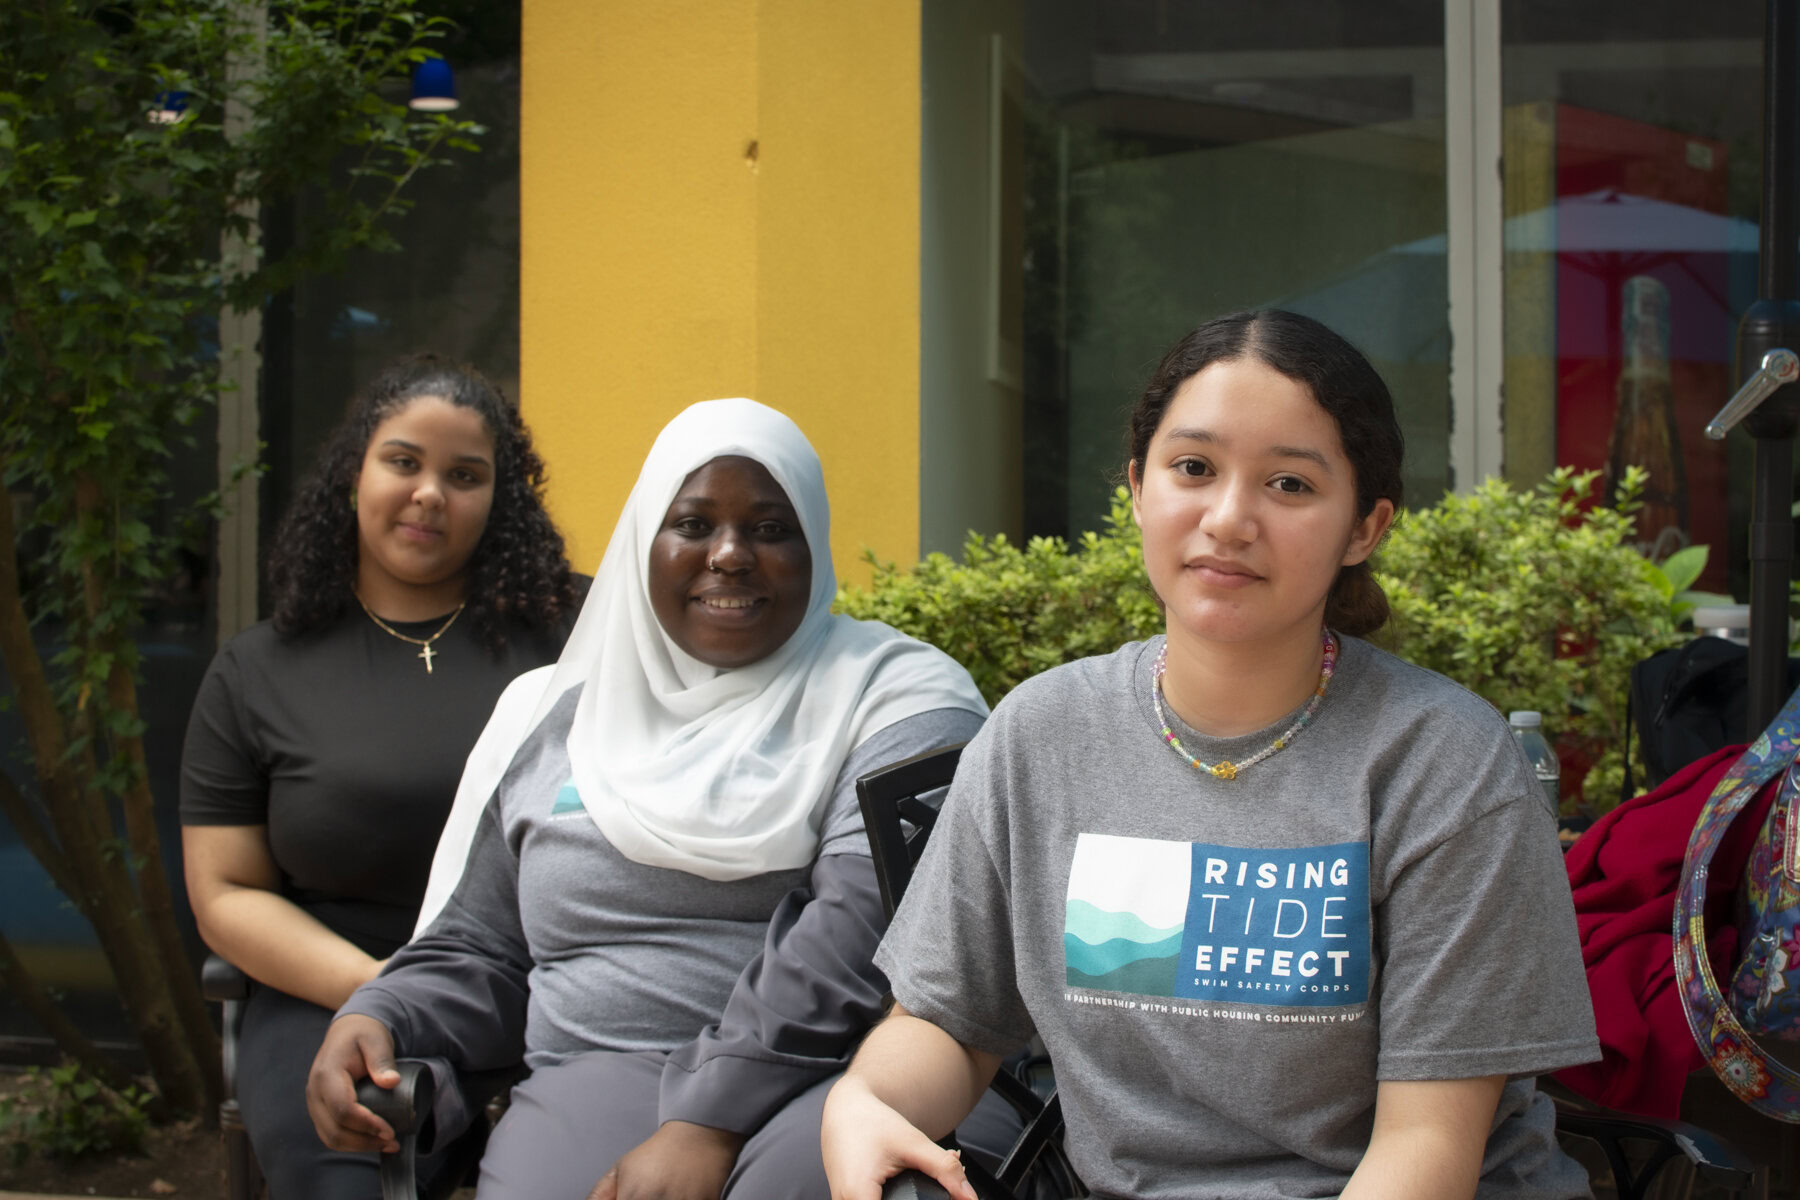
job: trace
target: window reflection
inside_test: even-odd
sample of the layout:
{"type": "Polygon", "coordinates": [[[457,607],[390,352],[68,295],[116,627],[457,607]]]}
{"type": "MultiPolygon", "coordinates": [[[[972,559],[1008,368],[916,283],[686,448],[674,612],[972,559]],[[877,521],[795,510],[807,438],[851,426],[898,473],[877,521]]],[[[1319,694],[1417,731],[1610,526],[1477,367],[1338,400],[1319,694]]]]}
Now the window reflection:
{"type": "Polygon", "coordinates": [[[1445,261],[1443,17],[1442,4],[1244,4],[1215,5],[1025,3],[1023,7],[1023,74],[1033,89],[1024,136],[1024,418],[1028,532],[1069,534],[1097,526],[1121,461],[1121,417],[1162,348],[1207,317],[1245,307],[1283,306],[1307,313],[1342,331],[1370,356],[1394,390],[1409,443],[1408,493],[1425,500],[1441,493],[1448,477],[1448,330],[1445,261]]]}
{"type": "Polygon", "coordinates": [[[1610,483],[1632,462],[1651,472],[1637,533],[1642,547],[1657,558],[1691,542],[1712,547],[1702,589],[1743,593],[1747,585],[1748,449],[1709,441],[1700,431],[1731,393],[1736,320],[1756,294],[1762,4],[1590,6],[1507,0],[1502,9],[1505,118],[1507,472],[1518,481],[1532,479],[1556,463],[1605,471],[1610,483]]]}
{"type": "MultiPolygon", "coordinates": [[[[450,152],[448,164],[426,173],[411,194],[412,208],[393,225],[397,253],[359,252],[336,274],[306,278],[272,305],[266,320],[268,359],[265,371],[263,416],[268,465],[261,506],[265,544],[292,490],[343,411],[353,389],[397,355],[426,349],[472,363],[517,401],[519,369],[519,187],[520,71],[515,32],[512,56],[486,61],[457,61],[456,76],[462,104],[457,115],[484,126],[477,153],[450,152]]],[[[319,218],[303,204],[275,218],[302,224],[319,218]]]]}

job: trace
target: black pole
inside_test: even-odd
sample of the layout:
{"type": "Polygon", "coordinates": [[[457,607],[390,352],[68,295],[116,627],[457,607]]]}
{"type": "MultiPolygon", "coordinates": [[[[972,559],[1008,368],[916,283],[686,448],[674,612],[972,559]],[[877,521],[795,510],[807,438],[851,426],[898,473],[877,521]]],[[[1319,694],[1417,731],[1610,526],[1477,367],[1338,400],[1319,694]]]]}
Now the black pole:
{"type": "Polygon", "coordinates": [[[1796,299],[1796,233],[1800,231],[1800,194],[1793,185],[1796,162],[1796,140],[1800,135],[1800,80],[1794,68],[1800,67],[1800,15],[1793,0],[1767,0],[1765,23],[1763,167],[1759,272],[1760,294],[1763,299],[1796,299]]]}
{"type": "MultiPolygon", "coordinates": [[[[1760,295],[1739,324],[1737,376],[1740,385],[1760,369],[1763,356],[1771,349],[1786,348],[1800,353],[1800,295],[1796,288],[1796,271],[1800,264],[1800,194],[1795,173],[1800,166],[1800,1],[1766,0],[1764,94],[1763,177],[1759,270],[1760,295]]],[[[1755,738],[1775,716],[1786,696],[1789,580],[1793,561],[1793,445],[1800,414],[1800,385],[1789,384],[1772,394],[1743,423],[1756,442],[1750,537],[1750,661],[1747,740],[1755,738]]]]}

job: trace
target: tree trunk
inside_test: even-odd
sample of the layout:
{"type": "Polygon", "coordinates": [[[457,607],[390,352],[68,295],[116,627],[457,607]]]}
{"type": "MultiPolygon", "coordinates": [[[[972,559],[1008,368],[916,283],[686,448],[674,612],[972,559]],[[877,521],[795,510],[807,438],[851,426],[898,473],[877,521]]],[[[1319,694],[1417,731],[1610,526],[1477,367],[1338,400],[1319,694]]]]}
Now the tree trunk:
{"type": "MultiPolygon", "coordinates": [[[[205,1089],[208,1111],[215,1110],[222,1097],[222,1067],[217,1039],[197,979],[197,975],[180,936],[154,818],[154,798],[150,790],[141,736],[114,738],[113,753],[129,762],[132,782],[121,798],[127,832],[136,862],[136,879],[144,921],[148,924],[185,1038],[195,1057],[205,1089]]],[[[128,713],[135,728],[139,715],[135,682],[119,657],[115,657],[109,684],[114,710],[128,713]]]]}
{"type": "Polygon", "coordinates": [[[75,756],[87,786],[76,789],[74,797],[60,797],[50,805],[51,822],[80,890],[70,897],[91,924],[111,967],[123,1007],[143,1048],[163,1099],[172,1109],[202,1113],[208,1090],[193,1048],[188,1044],[175,1011],[168,974],[156,955],[122,847],[110,821],[105,798],[94,781],[97,771],[91,752],[75,756]]]}
{"type": "Polygon", "coordinates": [[[66,1017],[31,975],[4,935],[0,935],[0,973],[10,990],[46,1031],[50,1033],[60,1049],[90,1074],[117,1093],[131,1084],[123,1072],[101,1054],[97,1047],[66,1017]]]}
{"type": "MultiPolygon", "coordinates": [[[[156,943],[139,912],[139,899],[122,855],[96,771],[92,737],[81,737],[75,754],[32,638],[19,589],[16,546],[10,503],[0,502],[0,649],[24,725],[36,777],[58,854],[41,862],[76,905],[93,926],[114,973],[124,1007],[147,1056],[164,1102],[173,1109],[202,1113],[216,1085],[216,1070],[211,1087],[194,1047],[185,1039],[167,976],[152,948],[156,943]]],[[[52,839],[35,820],[21,828],[21,837],[36,855],[49,847],[52,839]]],[[[183,978],[192,978],[184,955],[179,964],[183,978]]],[[[7,805],[9,815],[22,806],[7,805]]]]}

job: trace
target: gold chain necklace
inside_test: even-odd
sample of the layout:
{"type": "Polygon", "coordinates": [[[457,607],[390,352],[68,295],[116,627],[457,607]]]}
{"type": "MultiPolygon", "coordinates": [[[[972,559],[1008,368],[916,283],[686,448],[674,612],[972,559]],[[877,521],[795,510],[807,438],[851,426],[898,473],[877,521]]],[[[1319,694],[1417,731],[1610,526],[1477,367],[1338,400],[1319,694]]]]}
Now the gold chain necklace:
{"type": "Polygon", "coordinates": [[[353,593],[366,614],[381,630],[398,639],[422,647],[417,657],[424,659],[428,674],[433,672],[433,658],[437,653],[431,645],[445,633],[458,618],[466,605],[466,600],[460,604],[437,630],[426,638],[418,638],[400,632],[376,615],[353,589],[353,593]]]}

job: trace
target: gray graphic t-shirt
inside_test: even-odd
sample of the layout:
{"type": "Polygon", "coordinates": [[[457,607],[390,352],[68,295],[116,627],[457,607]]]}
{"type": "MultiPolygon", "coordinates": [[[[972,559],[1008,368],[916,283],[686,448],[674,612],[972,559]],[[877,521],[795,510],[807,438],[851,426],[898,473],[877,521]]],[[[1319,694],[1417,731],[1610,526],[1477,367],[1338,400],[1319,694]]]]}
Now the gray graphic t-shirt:
{"type": "MultiPolygon", "coordinates": [[[[1488,1145],[1480,1196],[1561,1200],[1587,1194],[1584,1172],[1555,1146],[1550,1107],[1528,1076],[1599,1057],[1554,818],[1503,719],[1488,704],[1446,680],[1347,637],[1329,693],[1310,725],[1285,749],[1228,782],[1198,772],[1164,745],[1148,693],[1159,639],[1053,670],[1015,689],[970,746],[919,871],[877,957],[900,1003],[970,1045],[1004,1054],[1039,1033],[1055,1061],[1073,1161],[1096,1196],[1279,1199],[1337,1196],[1369,1144],[1377,1082],[1511,1075],[1488,1145]]],[[[1210,739],[1182,726],[1175,733],[1203,762],[1250,757],[1293,721],[1237,739],[1210,739]]]]}

